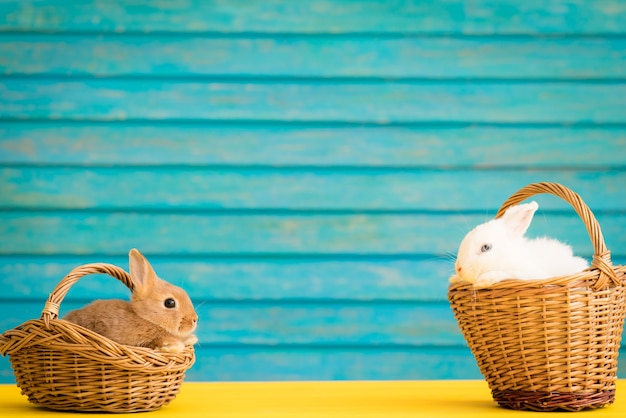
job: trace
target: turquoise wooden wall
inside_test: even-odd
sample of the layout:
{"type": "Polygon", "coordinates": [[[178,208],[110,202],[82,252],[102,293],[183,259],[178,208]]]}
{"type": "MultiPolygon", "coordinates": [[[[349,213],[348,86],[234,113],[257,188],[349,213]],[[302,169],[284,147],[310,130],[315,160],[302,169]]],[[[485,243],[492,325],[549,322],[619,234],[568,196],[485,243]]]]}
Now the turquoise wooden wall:
{"type": "MultiPolygon", "coordinates": [[[[480,378],[446,301],[447,282],[458,243],[471,226],[491,218],[503,201],[518,188],[535,181],[558,181],[578,191],[599,219],[616,264],[626,263],[626,2],[617,0],[389,1],[362,0],[290,1],[269,0],[103,1],[4,0],[0,2],[0,264],[1,331],[39,315],[49,291],[74,266],[90,262],[110,262],[127,268],[127,250],[136,246],[146,254],[162,277],[188,289],[200,313],[198,360],[187,376],[191,380],[361,379],[480,378]]],[[[545,195],[530,234],[548,233],[572,244],[580,255],[590,256],[591,247],[582,223],[563,201],[545,195]]],[[[67,311],[98,297],[127,297],[126,289],[111,278],[93,276],[74,286],[62,307],[67,311]]],[[[0,359],[0,382],[13,381],[7,358],[0,359]]]]}

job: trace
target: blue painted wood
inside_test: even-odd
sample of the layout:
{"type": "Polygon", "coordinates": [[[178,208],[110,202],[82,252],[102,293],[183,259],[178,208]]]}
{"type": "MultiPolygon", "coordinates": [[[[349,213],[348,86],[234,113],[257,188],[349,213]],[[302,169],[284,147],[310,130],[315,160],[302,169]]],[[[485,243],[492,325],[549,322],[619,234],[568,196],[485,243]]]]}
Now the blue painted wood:
{"type": "MultiPolygon", "coordinates": [[[[242,214],[185,213],[118,211],[35,211],[19,212],[0,212],[0,255],[66,254],[71,255],[125,255],[129,248],[137,247],[148,253],[178,255],[200,254],[204,255],[306,255],[355,255],[426,255],[455,253],[462,238],[473,226],[491,219],[487,214],[408,213],[394,214],[347,213],[343,214],[310,213],[242,214]]],[[[546,212],[536,217],[529,232],[529,236],[546,235],[558,238],[571,244],[578,253],[590,255],[591,245],[582,220],[569,210],[555,213],[546,212]]],[[[626,236],[621,232],[626,224],[626,212],[608,212],[595,215],[603,229],[607,246],[618,256],[623,256],[626,245],[626,236]]]]}
{"type": "Polygon", "coordinates": [[[324,82],[320,81],[276,82],[271,81],[221,82],[135,80],[86,80],[76,81],[16,78],[0,80],[0,118],[19,119],[124,120],[240,120],[369,123],[446,123],[463,122],[486,123],[533,123],[556,124],[580,123],[595,124],[626,124],[626,83],[560,82],[541,83],[537,82],[398,82],[383,83],[358,81],[324,82]]]}
{"type": "MultiPolygon", "coordinates": [[[[491,217],[504,199],[524,184],[537,180],[561,182],[580,192],[597,215],[616,264],[626,261],[624,179],[626,142],[624,41],[626,9],[621,1],[557,0],[452,2],[343,0],[306,2],[262,1],[191,1],[162,4],[140,0],[113,7],[107,2],[0,1],[0,285],[9,313],[0,322],[5,329],[38,315],[50,290],[73,266],[103,260],[126,267],[129,247],[142,248],[162,276],[188,289],[201,315],[199,359],[189,375],[192,380],[479,378],[477,368],[451,316],[445,297],[454,251],[467,229],[491,217]]],[[[544,196],[530,235],[554,235],[572,244],[578,253],[590,257],[591,245],[581,220],[560,200],[544,196]]],[[[85,278],[70,291],[64,310],[97,297],[125,297],[128,292],[105,277],[85,278]]],[[[0,381],[11,381],[7,359],[0,359],[0,381]]]]}
{"type": "MultiPolygon", "coordinates": [[[[148,255],[159,276],[185,289],[195,299],[208,302],[215,301],[324,301],[414,301],[441,302],[446,295],[448,283],[447,279],[453,272],[452,259],[444,256],[374,258],[370,257],[333,257],[329,258],[291,257],[232,257],[226,258],[159,256],[148,255]]],[[[37,301],[46,299],[56,284],[75,267],[92,262],[108,262],[128,270],[128,259],[123,256],[102,257],[94,255],[62,257],[56,255],[52,257],[33,256],[29,257],[0,256],[0,287],[11,297],[37,301]]],[[[112,284],[112,278],[105,275],[91,275],[83,278],[72,287],[73,298],[86,301],[92,294],[104,298],[126,298],[129,294],[124,286],[112,284]]]]}
{"type": "MultiPolygon", "coordinates": [[[[249,347],[245,346],[219,347],[198,346],[196,350],[196,363],[186,374],[186,381],[255,381],[298,380],[399,380],[440,379],[446,376],[451,378],[480,379],[481,377],[469,350],[465,347],[422,347],[408,348],[380,347],[376,348],[355,346],[351,347],[249,347]]],[[[7,359],[0,356],[0,383],[14,383],[14,378],[7,359]]]]}
{"type": "MultiPolygon", "coordinates": [[[[385,301],[390,302],[443,302],[446,296],[449,276],[453,273],[453,255],[427,255],[423,257],[390,256],[386,257],[346,257],[338,256],[321,258],[309,257],[248,257],[158,256],[149,255],[151,262],[159,276],[185,289],[194,299],[208,303],[219,301],[224,303],[245,301],[294,302],[307,301],[340,303],[345,302],[385,301]]],[[[126,256],[63,256],[55,255],[51,257],[39,256],[0,256],[0,286],[10,297],[43,302],[57,283],[75,267],[92,262],[108,262],[128,270],[126,256]]],[[[128,292],[122,285],[112,285],[110,276],[90,274],[72,286],[73,298],[85,302],[95,295],[101,298],[128,298],[128,292]]],[[[613,265],[626,265],[626,256],[612,254],[613,265]]]]}
{"type": "MultiPolygon", "coordinates": [[[[524,172],[462,169],[432,170],[313,169],[235,168],[168,168],[160,167],[138,168],[49,168],[35,167],[0,168],[0,195],[6,196],[0,203],[0,209],[73,209],[77,208],[119,210],[260,210],[283,209],[287,210],[410,211],[485,211],[497,209],[510,194],[525,184],[548,180],[564,184],[577,184],[576,190],[594,211],[621,210],[626,206],[626,196],[618,186],[626,183],[626,171],[577,171],[566,169],[547,174],[540,170],[524,172]],[[458,188],[458,178],[463,178],[472,188],[458,188]],[[476,190],[483,190],[480,199],[476,199],[476,190]]],[[[560,199],[544,199],[543,209],[562,209],[564,205],[560,199]]]]}
{"type": "Polygon", "coordinates": [[[480,379],[481,375],[467,347],[428,347],[406,348],[382,347],[352,347],[342,348],[318,347],[311,349],[296,347],[280,347],[246,348],[248,347],[200,349],[197,362],[188,373],[188,379],[199,380],[206,378],[210,380],[268,380],[268,370],[272,370],[271,380],[308,380],[397,380],[440,379],[444,376],[451,378],[480,379]]]}
{"type": "Polygon", "coordinates": [[[168,31],[181,32],[222,32],[230,33],[245,32],[330,33],[334,34],[356,32],[430,34],[465,34],[608,34],[623,33],[626,26],[626,8],[621,0],[555,0],[548,3],[541,0],[528,0],[521,3],[515,0],[501,0],[497,2],[481,0],[469,2],[462,0],[449,0],[445,2],[433,2],[428,0],[390,1],[366,0],[335,0],[296,2],[286,2],[282,0],[231,0],[226,2],[213,0],[190,0],[183,2],[169,2],[164,9],[150,0],[138,0],[123,2],[123,6],[94,0],[76,2],[69,0],[4,0],[0,5],[0,30],[142,32],[168,31]]]}
{"type": "MultiPolygon", "coordinates": [[[[433,303],[427,304],[388,302],[338,303],[312,302],[281,303],[277,302],[266,303],[260,302],[222,303],[214,301],[205,303],[201,300],[195,300],[199,317],[197,333],[201,345],[293,345],[310,347],[321,346],[369,345],[415,346],[428,345],[463,345],[463,339],[447,303],[433,303]]],[[[13,328],[30,319],[39,318],[45,301],[20,301],[4,300],[6,314],[0,321],[0,328],[4,330],[13,328]]],[[[70,298],[72,289],[61,305],[61,316],[84,305],[83,301],[76,302],[70,298]]]]}
{"type": "Polygon", "coordinates": [[[477,126],[340,126],[289,125],[278,122],[273,124],[210,123],[188,124],[177,122],[155,124],[145,123],[70,123],[62,121],[29,123],[13,122],[0,124],[0,164],[70,165],[159,166],[261,166],[384,167],[484,168],[505,167],[518,169],[515,173],[523,175],[528,167],[585,170],[592,168],[604,170],[623,169],[625,165],[623,156],[626,152],[626,128],[618,126],[575,127],[477,126]]]}
{"type": "Polygon", "coordinates": [[[626,77],[626,38],[578,38],[478,37],[458,38],[354,36],[350,37],[324,36],[260,36],[225,37],[221,35],[203,36],[180,36],[143,34],[121,35],[52,35],[12,33],[0,36],[0,74],[12,75],[105,76],[153,76],[181,78],[206,77],[272,77],[299,78],[314,77],[329,78],[346,77],[447,79],[452,78],[538,79],[555,78],[592,79],[626,77]]]}

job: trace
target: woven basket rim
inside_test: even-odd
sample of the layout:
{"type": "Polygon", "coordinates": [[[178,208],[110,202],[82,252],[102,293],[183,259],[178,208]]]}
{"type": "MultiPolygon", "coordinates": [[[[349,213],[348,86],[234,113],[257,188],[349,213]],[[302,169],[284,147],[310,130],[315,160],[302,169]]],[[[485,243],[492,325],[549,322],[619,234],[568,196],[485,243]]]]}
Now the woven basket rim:
{"type": "MultiPolygon", "coordinates": [[[[474,283],[455,281],[450,283],[448,289],[451,290],[460,290],[471,289],[478,292],[489,290],[518,289],[524,289],[543,288],[552,286],[571,287],[588,287],[597,281],[601,273],[599,269],[589,268],[579,273],[572,275],[557,276],[544,279],[535,279],[531,280],[521,279],[505,279],[484,287],[475,287],[474,283]]],[[[620,265],[612,265],[612,268],[615,273],[620,273],[625,274],[623,278],[616,276],[620,281],[620,285],[625,285],[626,275],[626,266],[620,265]]]]}

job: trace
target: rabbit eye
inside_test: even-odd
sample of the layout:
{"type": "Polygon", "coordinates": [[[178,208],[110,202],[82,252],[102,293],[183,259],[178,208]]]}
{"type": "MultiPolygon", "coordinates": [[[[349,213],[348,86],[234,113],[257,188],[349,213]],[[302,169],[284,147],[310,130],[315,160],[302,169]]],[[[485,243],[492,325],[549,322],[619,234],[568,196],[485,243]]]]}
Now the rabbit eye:
{"type": "Polygon", "coordinates": [[[175,308],[176,306],[176,302],[173,298],[169,298],[164,301],[164,306],[169,309],[175,308]]]}
{"type": "Polygon", "coordinates": [[[492,245],[490,244],[483,244],[481,248],[481,253],[484,253],[490,251],[492,249],[492,245]]]}

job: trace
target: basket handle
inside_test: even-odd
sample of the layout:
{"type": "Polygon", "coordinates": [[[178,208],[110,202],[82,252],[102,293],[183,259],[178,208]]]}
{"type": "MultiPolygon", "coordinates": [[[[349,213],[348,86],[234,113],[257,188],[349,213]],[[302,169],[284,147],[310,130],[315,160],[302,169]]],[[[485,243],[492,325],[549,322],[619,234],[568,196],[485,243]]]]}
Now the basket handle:
{"type": "Polygon", "coordinates": [[[536,194],[548,193],[558,196],[570,204],[575,210],[584,223],[590,238],[593,245],[594,253],[591,267],[587,270],[597,269],[600,273],[598,278],[593,287],[597,290],[607,287],[609,280],[616,285],[620,285],[620,281],[617,276],[613,268],[610,256],[610,252],[605,245],[604,238],[598,222],[592,212],[579,195],[563,185],[556,183],[540,182],[527,185],[519,190],[508,198],[502,205],[496,215],[496,219],[502,216],[509,207],[515,205],[536,194]]]}
{"type": "Polygon", "coordinates": [[[75,268],[60,281],[49,296],[46,302],[43,310],[41,316],[46,326],[49,326],[50,320],[58,318],[60,305],[70,288],[74,284],[81,278],[90,274],[107,274],[119,280],[132,291],[135,289],[129,273],[119,267],[111,264],[101,263],[94,263],[80,266],[75,268]]]}

